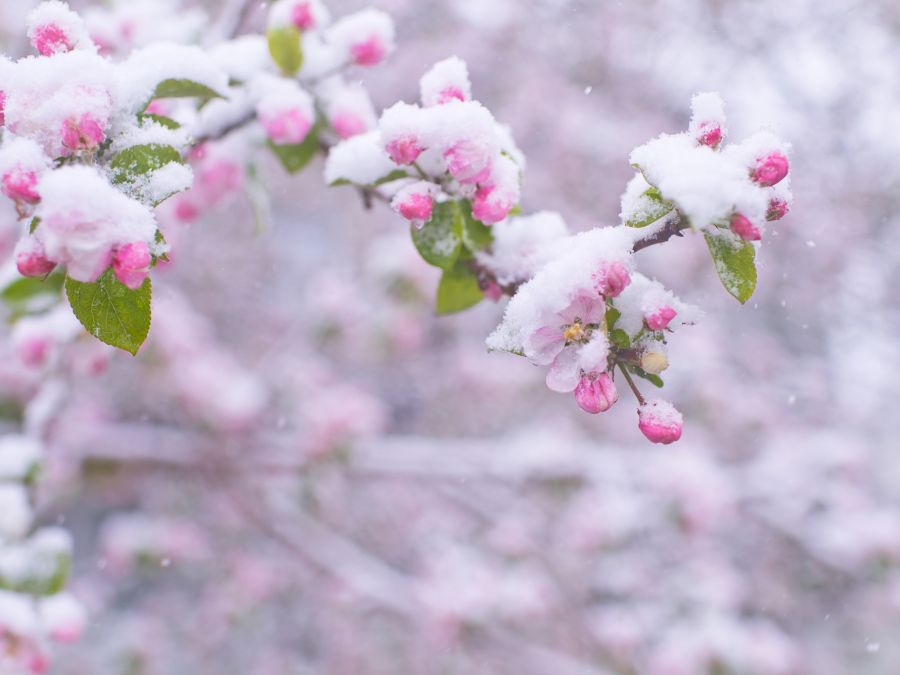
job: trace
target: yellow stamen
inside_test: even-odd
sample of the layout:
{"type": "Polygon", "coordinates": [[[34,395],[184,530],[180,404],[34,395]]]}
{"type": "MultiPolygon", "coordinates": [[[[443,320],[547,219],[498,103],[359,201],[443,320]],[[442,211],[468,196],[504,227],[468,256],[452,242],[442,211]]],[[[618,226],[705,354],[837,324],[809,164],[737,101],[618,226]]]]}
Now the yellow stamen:
{"type": "Polygon", "coordinates": [[[569,326],[564,331],[564,337],[567,342],[571,342],[580,341],[585,335],[585,331],[579,322],[575,322],[569,326]]]}

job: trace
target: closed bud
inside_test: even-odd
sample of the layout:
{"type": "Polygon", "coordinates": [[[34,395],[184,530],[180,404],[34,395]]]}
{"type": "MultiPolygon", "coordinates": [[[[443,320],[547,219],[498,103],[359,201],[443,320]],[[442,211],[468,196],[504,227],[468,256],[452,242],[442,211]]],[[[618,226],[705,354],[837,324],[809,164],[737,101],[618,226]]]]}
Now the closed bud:
{"type": "Polygon", "coordinates": [[[607,298],[613,298],[618,296],[629,284],[631,280],[629,271],[626,265],[619,261],[608,262],[604,260],[597,271],[593,274],[594,288],[602,295],[607,298]]]}
{"type": "Polygon", "coordinates": [[[424,149],[413,135],[405,135],[389,141],[384,148],[388,154],[395,163],[402,165],[409,165],[416,161],[424,149]]]}
{"type": "Polygon", "coordinates": [[[31,171],[19,169],[14,169],[5,173],[2,178],[2,190],[5,195],[11,199],[17,202],[29,204],[35,204],[41,199],[37,191],[38,176],[35,171],[31,171]]]}
{"type": "Polygon", "coordinates": [[[682,434],[683,420],[682,414],[676,410],[672,404],[662,399],[652,399],[641,404],[638,410],[639,422],[639,429],[652,443],[669,444],[679,440],[682,434]]]}
{"type": "Polygon", "coordinates": [[[761,234],[758,228],[745,216],[739,213],[735,213],[731,218],[730,223],[731,230],[741,238],[746,241],[757,241],[761,239],[761,234]]]}
{"type": "Polygon", "coordinates": [[[43,249],[37,241],[32,237],[28,237],[19,241],[15,256],[17,269],[22,276],[29,277],[43,277],[50,273],[56,267],[56,263],[48,260],[43,249]]]}
{"type": "Polygon", "coordinates": [[[148,245],[144,242],[136,242],[123,245],[116,250],[113,260],[113,269],[116,276],[122,284],[133,290],[140,288],[148,274],[152,260],[148,245]]]}
{"type": "Polygon", "coordinates": [[[404,218],[414,223],[421,224],[431,219],[434,201],[433,197],[434,185],[425,181],[420,181],[400,190],[395,196],[391,203],[392,208],[404,218]]]}
{"type": "Polygon", "coordinates": [[[779,198],[772,198],[769,202],[766,215],[767,221],[774,221],[779,220],[789,213],[790,208],[788,202],[779,198]]]}
{"type": "Polygon", "coordinates": [[[105,137],[104,129],[100,122],[89,114],[84,114],[79,120],[70,119],[63,124],[62,135],[62,143],[65,149],[71,153],[86,150],[95,150],[103,141],[105,137]]]}
{"type": "Polygon", "coordinates": [[[654,344],[641,353],[640,360],[640,368],[646,372],[654,375],[658,375],[666,370],[669,365],[665,351],[658,346],[658,344],[654,344]]]}
{"type": "Polygon", "coordinates": [[[656,331],[665,329],[673,319],[677,316],[677,312],[671,306],[664,305],[643,316],[649,329],[656,331]]]}
{"type": "Polygon", "coordinates": [[[606,372],[599,375],[583,374],[575,390],[576,401],[580,408],[586,412],[596,414],[608,410],[618,399],[618,393],[614,381],[606,372]]]}
{"type": "Polygon", "coordinates": [[[716,149],[722,141],[723,135],[721,127],[717,122],[704,122],[699,125],[697,140],[699,144],[707,146],[716,149]]]}
{"type": "Polygon", "coordinates": [[[768,154],[758,159],[755,166],[751,171],[751,177],[754,182],[761,186],[766,187],[772,186],[778,183],[785,178],[789,170],[789,162],[787,158],[783,153],[777,151],[768,154]]]}

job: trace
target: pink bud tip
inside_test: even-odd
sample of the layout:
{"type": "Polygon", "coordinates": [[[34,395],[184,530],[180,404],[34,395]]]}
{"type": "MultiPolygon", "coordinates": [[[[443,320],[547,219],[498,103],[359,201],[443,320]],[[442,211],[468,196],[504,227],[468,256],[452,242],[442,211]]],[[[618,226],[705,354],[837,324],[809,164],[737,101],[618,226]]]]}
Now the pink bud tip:
{"type": "Polygon", "coordinates": [[[514,205],[510,200],[506,198],[493,186],[488,186],[484,187],[479,187],[472,203],[472,216],[486,225],[493,225],[505,219],[514,205]]]}
{"type": "Polygon", "coordinates": [[[302,2],[297,4],[293,7],[291,17],[294,24],[299,30],[304,31],[314,28],[316,24],[315,18],[308,3],[302,2]]]}
{"type": "Polygon", "coordinates": [[[433,207],[433,199],[428,193],[414,193],[409,195],[398,205],[397,209],[401,216],[408,220],[424,222],[430,220],[433,207]]]}
{"type": "Polygon", "coordinates": [[[32,43],[36,50],[43,56],[51,56],[55,54],[68,52],[73,49],[73,45],[65,31],[60,26],[53,24],[45,24],[35,28],[32,35],[32,43]]]}
{"type": "Polygon", "coordinates": [[[493,279],[488,279],[481,284],[483,295],[494,302],[498,302],[503,296],[503,288],[493,279]]]}
{"type": "Polygon", "coordinates": [[[16,202],[23,202],[29,204],[35,204],[41,199],[36,189],[38,178],[37,173],[33,171],[25,171],[17,169],[13,169],[2,176],[2,190],[5,195],[16,202]]]}
{"type": "Polygon", "coordinates": [[[419,156],[424,150],[419,144],[416,138],[412,136],[403,136],[387,143],[385,150],[394,162],[401,165],[409,165],[416,161],[419,156]]]}
{"type": "Polygon", "coordinates": [[[52,344],[49,337],[45,336],[34,336],[26,339],[17,345],[17,353],[23,364],[29,367],[37,368],[45,364],[51,352],[52,344]]]}
{"type": "Polygon", "coordinates": [[[36,251],[29,251],[25,250],[18,253],[16,257],[16,263],[18,271],[22,276],[29,277],[43,277],[50,273],[56,267],[56,263],[50,261],[42,254],[36,251]]]}
{"type": "Polygon", "coordinates": [[[490,177],[492,165],[490,158],[485,157],[483,149],[471,141],[462,141],[448,149],[444,154],[447,170],[459,183],[472,185],[486,182],[490,177]]]}
{"type": "Polygon", "coordinates": [[[789,163],[787,157],[783,154],[779,152],[774,152],[758,159],[756,165],[751,172],[751,177],[758,185],[766,187],[775,185],[785,178],[789,170],[789,163]]]}
{"type": "Polygon", "coordinates": [[[774,221],[779,220],[789,213],[789,205],[785,200],[777,198],[772,198],[768,205],[766,217],[768,221],[774,221]]]}
{"type": "Polygon", "coordinates": [[[614,381],[607,373],[603,373],[598,376],[586,374],[582,376],[574,392],[576,401],[580,408],[586,412],[596,414],[608,410],[618,399],[618,393],[614,381]]]}
{"type": "Polygon", "coordinates": [[[459,87],[453,86],[448,86],[439,92],[437,102],[439,104],[444,104],[454,100],[466,101],[465,93],[459,87]]]}
{"type": "Polygon", "coordinates": [[[133,290],[139,289],[147,276],[152,259],[150,254],[148,245],[144,242],[135,242],[119,247],[115,253],[113,261],[113,269],[119,281],[124,285],[133,290]]]}
{"type": "Polygon", "coordinates": [[[638,408],[639,426],[642,433],[653,443],[669,444],[679,440],[682,434],[683,420],[682,414],[677,411],[671,403],[660,399],[654,399],[645,402],[638,408]]]}
{"type": "Polygon", "coordinates": [[[312,125],[311,121],[299,109],[290,109],[273,116],[262,116],[260,121],[268,137],[274,144],[279,145],[299,144],[305,139],[312,125]]]}
{"type": "Polygon", "coordinates": [[[188,199],[184,198],[178,200],[175,206],[175,217],[178,221],[187,223],[196,220],[199,215],[199,209],[195,203],[188,199]]]}
{"type": "Polygon", "coordinates": [[[730,225],[733,232],[746,241],[757,241],[761,239],[761,234],[758,228],[745,216],[739,213],[735,213],[731,218],[730,225]]]}
{"type": "Polygon", "coordinates": [[[96,148],[103,142],[105,135],[103,127],[90,114],[85,114],[78,120],[68,120],[64,123],[62,133],[62,141],[65,148],[72,152],[80,150],[92,150],[96,148]]]}
{"type": "Polygon", "coordinates": [[[617,297],[630,283],[630,274],[627,267],[621,262],[617,261],[610,263],[603,260],[598,271],[593,274],[594,288],[603,296],[609,298],[617,297]]]}
{"type": "Polygon", "coordinates": [[[668,306],[664,306],[645,316],[645,320],[648,327],[652,330],[664,330],[669,324],[677,315],[677,311],[668,306]]]}
{"type": "Polygon", "coordinates": [[[359,134],[365,133],[368,129],[364,120],[358,116],[353,114],[346,113],[334,116],[330,121],[331,125],[334,130],[343,140],[359,134]]]}
{"type": "Polygon", "coordinates": [[[350,50],[353,61],[358,65],[367,66],[373,66],[378,64],[385,58],[387,51],[385,46],[380,37],[373,35],[366,40],[355,44],[351,46],[350,50]]]}
{"type": "Polygon", "coordinates": [[[700,125],[700,132],[697,139],[700,144],[710,147],[714,149],[718,147],[723,137],[722,131],[720,125],[714,122],[705,122],[700,125]]]}

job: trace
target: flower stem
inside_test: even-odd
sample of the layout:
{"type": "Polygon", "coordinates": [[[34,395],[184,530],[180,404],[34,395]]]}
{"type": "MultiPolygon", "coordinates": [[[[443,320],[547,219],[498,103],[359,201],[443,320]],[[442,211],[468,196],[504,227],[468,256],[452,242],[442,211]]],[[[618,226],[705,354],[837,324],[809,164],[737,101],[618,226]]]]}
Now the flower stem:
{"type": "Polygon", "coordinates": [[[637,388],[632,378],[623,364],[619,363],[618,365],[625,379],[640,405],[645,405],[645,399],[637,388]]]}
{"type": "Polygon", "coordinates": [[[417,162],[413,161],[412,165],[423,180],[432,180],[428,175],[421,167],[417,162]]]}

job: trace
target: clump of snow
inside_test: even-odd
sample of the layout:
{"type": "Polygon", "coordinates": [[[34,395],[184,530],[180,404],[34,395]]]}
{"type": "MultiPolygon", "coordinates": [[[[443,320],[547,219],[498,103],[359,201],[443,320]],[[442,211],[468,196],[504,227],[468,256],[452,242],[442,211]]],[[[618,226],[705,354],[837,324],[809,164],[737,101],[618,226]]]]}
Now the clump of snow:
{"type": "Polygon", "coordinates": [[[376,9],[366,9],[341,18],[328,29],[326,39],[335,47],[345,60],[366,66],[376,65],[395,49],[395,30],[392,18],[384,12],[376,9]]]}
{"type": "Polygon", "coordinates": [[[330,124],[338,135],[345,138],[372,130],[377,126],[377,118],[368,92],[364,86],[358,83],[346,84],[342,82],[335,81],[331,84],[316,91],[325,102],[325,111],[330,124]]]}
{"type": "Polygon", "coordinates": [[[385,152],[381,143],[381,137],[378,131],[374,131],[354,136],[336,145],[329,154],[325,166],[325,179],[328,184],[343,180],[359,185],[370,185],[389,174],[397,168],[385,152]]]}
{"type": "Polygon", "coordinates": [[[494,225],[492,231],[494,239],[490,252],[479,252],[477,256],[478,262],[493,273],[499,284],[504,285],[524,282],[532,278],[540,268],[556,257],[558,249],[568,236],[568,229],[562,217],[557,212],[539,212],[528,216],[511,217],[494,225]]]}
{"type": "Polygon", "coordinates": [[[726,136],[726,118],[724,110],[724,102],[718,93],[712,92],[703,92],[692,96],[691,107],[692,112],[689,129],[692,136],[696,138],[713,125],[717,125],[721,131],[722,136],[726,136]]]}
{"type": "Polygon", "coordinates": [[[6,93],[5,114],[7,127],[17,135],[29,138],[40,144],[51,158],[64,155],[63,134],[66,125],[88,118],[105,130],[113,113],[117,93],[115,73],[112,64],[91,51],[75,51],[49,57],[31,57],[20,60],[7,71],[4,84],[6,93]]]}
{"type": "Polygon", "coordinates": [[[159,42],[135,51],[118,69],[121,107],[131,113],[137,113],[150,101],[158,85],[167,80],[188,80],[203,85],[221,95],[228,89],[228,78],[226,73],[207,52],[199,47],[159,42]]]}
{"type": "Polygon", "coordinates": [[[84,166],[67,166],[47,174],[38,185],[42,199],[35,214],[42,220],[34,235],[43,247],[47,258],[55,263],[68,265],[68,274],[77,281],[93,282],[109,266],[113,247],[119,244],[153,241],[156,230],[155,220],[151,211],[113,187],[106,178],[92,168],[84,166]]]}
{"type": "Polygon", "coordinates": [[[634,337],[644,326],[644,318],[665,305],[677,311],[676,317],[667,326],[672,329],[682,326],[695,324],[702,316],[702,312],[696,307],[683,302],[656,280],[651,280],[637,272],[631,274],[631,283],[612,301],[614,306],[621,314],[616,323],[616,328],[624,330],[630,337],[634,337]]]}
{"type": "Polygon", "coordinates": [[[429,107],[445,103],[455,99],[464,101],[472,99],[471,86],[466,63],[461,59],[455,56],[436,63],[421,79],[420,84],[421,99],[424,106],[429,107]]]}
{"type": "Polygon", "coordinates": [[[552,315],[565,309],[579,292],[587,292],[596,295],[592,288],[592,276],[603,263],[619,262],[631,269],[632,259],[633,233],[626,227],[599,228],[578,234],[566,240],[553,260],[545,266],[529,281],[521,286],[508,305],[501,324],[485,341],[489,349],[529,354],[529,338],[539,328],[545,325],[552,315]]]}
{"type": "Polygon", "coordinates": [[[11,538],[18,538],[24,536],[27,532],[32,520],[33,514],[29,501],[27,490],[23,485],[15,483],[0,484],[0,537],[11,538]]]}
{"type": "Polygon", "coordinates": [[[101,6],[91,6],[84,11],[84,19],[91,37],[103,54],[126,54],[133,50],[157,41],[183,43],[195,41],[209,24],[209,18],[203,10],[197,7],[186,7],[183,0],[108,0],[101,6]],[[178,16],[174,22],[172,16],[178,16]]]}
{"type": "Polygon", "coordinates": [[[269,52],[266,38],[261,35],[245,35],[232,40],[217,44],[210,48],[209,53],[212,60],[230,79],[242,82],[248,82],[259,73],[268,72],[275,74],[276,69],[269,52]]]}

